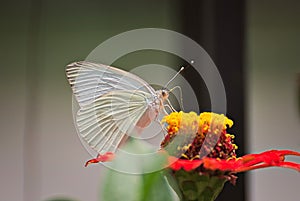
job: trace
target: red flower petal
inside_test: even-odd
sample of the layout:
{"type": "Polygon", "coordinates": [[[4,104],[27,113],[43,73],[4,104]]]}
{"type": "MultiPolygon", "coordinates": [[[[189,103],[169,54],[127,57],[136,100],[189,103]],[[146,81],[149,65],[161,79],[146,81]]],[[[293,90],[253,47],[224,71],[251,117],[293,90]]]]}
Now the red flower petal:
{"type": "Polygon", "coordinates": [[[89,164],[103,162],[111,161],[115,158],[115,154],[111,152],[105,152],[107,153],[102,154],[104,155],[98,154],[97,158],[92,159],[88,161],[85,163],[85,167],[87,167],[89,164]]]}
{"type": "Polygon", "coordinates": [[[183,169],[187,171],[191,171],[191,170],[195,169],[200,166],[203,162],[202,160],[193,160],[179,159],[175,157],[169,157],[169,167],[176,171],[182,168],[183,169]]]}
{"type": "Polygon", "coordinates": [[[287,150],[272,150],[264,152],[257,154],[249,154],[239,158],[227,160],[223,159],[209,158],[206,157],[201,160],[192,160],[178,159],[174,157],[169,157],[169,167],[174,170],[178,170],[182,168],[187,171],[195,169],[203,164],[204,168],[212,170],[216,170],[236,172],[242,172],[261,168],[272,167],[272,166],[288,168],[296,170],[300,172],[300,164],[292,162],[285,162],[285,156],[290,155],[300,156],[300,153],[298,152],[287,150]]]}

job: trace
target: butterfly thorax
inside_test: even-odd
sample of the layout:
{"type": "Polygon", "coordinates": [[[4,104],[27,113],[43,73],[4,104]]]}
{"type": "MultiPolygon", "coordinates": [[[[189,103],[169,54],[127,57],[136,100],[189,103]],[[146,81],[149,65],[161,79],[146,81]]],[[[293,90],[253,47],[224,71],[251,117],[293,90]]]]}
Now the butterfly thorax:
{"type": "Polygon", "coordinates": [[[157,97],[157,104],[159,105],[159,109],[162,109],[164,105],[164,102],[167,98],[168,100],[169,94],[170,93],[166,90],[162,89],[163,90],[158,90],[156,91],[157,97]]]}

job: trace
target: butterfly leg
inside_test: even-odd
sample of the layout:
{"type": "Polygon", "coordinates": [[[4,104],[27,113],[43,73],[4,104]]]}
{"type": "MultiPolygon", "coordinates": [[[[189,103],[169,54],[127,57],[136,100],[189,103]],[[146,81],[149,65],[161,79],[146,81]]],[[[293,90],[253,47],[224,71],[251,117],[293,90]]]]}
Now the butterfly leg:
{"type": "Polygon", "coordinates": [[[165,107],[169,108],[171,110],[170,106],[167,104],[165,104],[162,110],[164,114],[165,115],[167,116],[168,115],[170,114],[166,111],[165,107]]]}
{"type": "Polygon", "coordinates": [[[159,119],[157,117],[155,120],[158,124],[159,122],[159,126],[160,125],[164,135],[164,138],[166,136],[165,133],[167,133],[167,129],[162,125],[161,121],[157,120],[159,119]]]}
{"type": "Polygon", "coordinates": [[[169,115],[169,113],[164,109],[167,108],[172,112],[177,112],[172,106],[169,101],[170,100],[166,100],[168,101],[168,104],[165,104],[164,107],[163,112],[164,110],[165,115],[169,115]]]}
{"type": "Polygon", "coordinates": [[[180,98],[180,107],[183,112],[184,110],[183,103],[183,99],[182,90],[180,86],[176,86],[174,87],[169,91],[171,92],[176,89],[178,89],[180,98]]]}
{"type": "Polygon", "coordinates": [[[89,160],[85,163],[85,167],[87,167],[89,164],[103,162],[112,161],[114,159],[115,155],[114,153],[110,152],[106,152],[106,153],[102,155],[100,154],[98,154],[96,158],[89,160]]]}

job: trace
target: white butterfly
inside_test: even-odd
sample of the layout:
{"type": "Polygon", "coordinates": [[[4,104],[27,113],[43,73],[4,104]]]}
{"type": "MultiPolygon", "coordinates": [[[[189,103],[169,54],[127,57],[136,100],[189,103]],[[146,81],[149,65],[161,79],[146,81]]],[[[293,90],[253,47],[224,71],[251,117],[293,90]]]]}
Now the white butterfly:
{"type": "MultiPolygon", "coordinates": [[[[149,84],[137,76],[128,72],[106,65],[93,63],[85,61],[70,63],[66,69],[67,77],[80,108],[77,114],[76,121],[80,136],[86,143],[100,154],[107,152],[115,152],[125,135],[133,132],[135,128],[143,128],[150,124],[158,115],[160,111],[164,110],[164,101],[168,101],[169,91],[165,89],[155,91],[149,84]]],[[[179,71],[174,77],[181,72],[179,71]]]]}

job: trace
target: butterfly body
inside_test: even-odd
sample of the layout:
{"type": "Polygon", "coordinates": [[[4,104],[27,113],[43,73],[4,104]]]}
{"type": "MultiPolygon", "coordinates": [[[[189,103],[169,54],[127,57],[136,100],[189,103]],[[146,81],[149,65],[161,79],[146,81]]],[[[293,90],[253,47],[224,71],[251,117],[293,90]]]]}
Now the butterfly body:
{"type": "Polygon", "coordinates": [[[128,72],[106,65],[93,63],[85,61],[70,63],[66,69],[67,77],[80,108],[76,115],[76,123],[80,137],[92,148],[99,153],[99,155],[106,153],[114,153],[120,145],[124,142],[128,135],[136,132],[138,133],[152,122],[164,108],[164,101],[168,99],[169,93],[164,89],[155,91],[149,84],[137,76],[128,72]]]}

